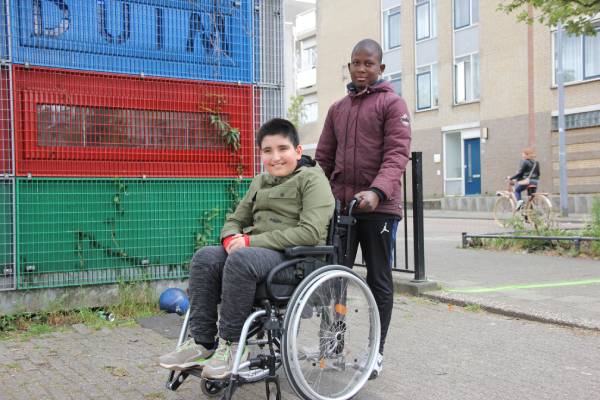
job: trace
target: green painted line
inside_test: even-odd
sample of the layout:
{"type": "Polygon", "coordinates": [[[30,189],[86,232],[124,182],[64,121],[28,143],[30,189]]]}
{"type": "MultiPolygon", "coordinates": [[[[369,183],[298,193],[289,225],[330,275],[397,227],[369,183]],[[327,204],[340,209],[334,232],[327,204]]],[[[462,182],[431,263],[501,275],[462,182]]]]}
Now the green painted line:
{"type": "Polygon", "coordinates": [[[541,288],[545,288],[569,286],[585,285],[596,284],[600,284],[600,278],[596,279],[592,279],[571,281],[567,281],[547,283],[532,284],[514,285],[496,287],[486,288],[449,289],[445,290],[448,292],[463,293],[482,293],[502,291],[509,291],[523,289],[541,288]]]}

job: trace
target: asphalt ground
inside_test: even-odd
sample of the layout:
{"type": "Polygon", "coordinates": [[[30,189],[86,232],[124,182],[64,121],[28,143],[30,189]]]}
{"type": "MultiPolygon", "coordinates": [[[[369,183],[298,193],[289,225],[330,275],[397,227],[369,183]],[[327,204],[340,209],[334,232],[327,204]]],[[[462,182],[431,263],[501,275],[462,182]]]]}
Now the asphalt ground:
{"type": "MultiPolygon", "coordinates": [[[[439,284],[442,289],[425,295],[447,302],[458,304],[474,304],[484,307],[488,310],[529,319],[600,330],[600,261],[596,259],[507,251],[493,251],[461,247],[461,232],[482,233],[503,231],[490,219],[464,219],[461,213],[436,213],[425,218],[425,262],[427,278],[439,284]]],[[[412,219],[409,217],[409,266],[412,266],[412,219]]],[[[400,231],[397,250],[400,258],[404,256],[404,243],[400,231]]],[[[568,228],[581,226],[581,221],[562,221],[561,226],[568,228]]],[[[411,274],[395,274],[404,279],[412,279],[411,274]]]]}

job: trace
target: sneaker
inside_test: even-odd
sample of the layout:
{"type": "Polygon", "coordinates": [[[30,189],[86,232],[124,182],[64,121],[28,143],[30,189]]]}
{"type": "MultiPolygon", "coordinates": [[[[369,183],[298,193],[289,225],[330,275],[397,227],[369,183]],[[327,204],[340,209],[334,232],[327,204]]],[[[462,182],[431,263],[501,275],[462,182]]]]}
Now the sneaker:
{"type": "Polygon", "coordinates": [[[177,371],[192,368],[201,368],[211,357],[215,351],[214,348],[210,350],[201,345],[195,343],[194,339],[190,338],[174,351],[160,357],[159,362],[160,366],[164,368],[177,371]]]}
{"type": "Polygon", "coordinates": [[[375,379],[381,375],[382,370],[383,356],[381,353],[377,353],[376,360],[373,371],[371,373],[369,380],[371,380],[375,379]]]}
{"type": "MultiPolygon", "coordinates": [[[[235,357],[238,351],[239,343],[233,343],[220,340],[219,345],[215,352],[208,362],[204,366],[202,373],[202,378],[218,380],[227,378],[231,373],[235,357]]],[[[248,359],[249,355],[247,348],[244,348],[241,363],[248,359]]]]}
{"type": "Polygon", "coordinates": [[[521,209],[523,205],[524,201],[522,200],[518,200],[516,205],[516,209],[517,211],[521,209]]]}

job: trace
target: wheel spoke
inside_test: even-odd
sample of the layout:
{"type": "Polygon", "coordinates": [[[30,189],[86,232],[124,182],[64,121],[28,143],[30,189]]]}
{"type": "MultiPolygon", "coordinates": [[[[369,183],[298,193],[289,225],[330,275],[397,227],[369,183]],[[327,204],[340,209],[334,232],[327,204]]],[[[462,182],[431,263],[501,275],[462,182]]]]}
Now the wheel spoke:
{"type": "Polygon", "coordinates": [[[293,388],[303,398],[326,397],[333,399],[344,398],[355,394],[366,381],[370,373],[365,366],[372,365],[379,343],[379,317],[375,301],[365,282],[352,271],[340,266],[315,277],[316,283],[309,283],[304,286],[299,294],[295,294],[290,301],[292,313],[299,314],[306,306],[313,307],[313,312],[309,317],[307,312],[301,319],[300,315],[286,316],[284,330],[283,363],[293,388]]]}

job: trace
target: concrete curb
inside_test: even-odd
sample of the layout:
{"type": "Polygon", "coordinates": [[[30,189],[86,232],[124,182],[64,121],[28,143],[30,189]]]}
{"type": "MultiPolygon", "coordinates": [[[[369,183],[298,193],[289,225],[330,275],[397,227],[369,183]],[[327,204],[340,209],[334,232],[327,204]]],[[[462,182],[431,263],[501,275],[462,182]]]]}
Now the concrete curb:
{"type": "MultiPolygon", "coordinates": [[[[107,284],[105,285],[94,285],[75,287],[68,287],[22,290],[2,291],[0,295],[0,315],[8,315],[26,312],[36,312],[48,310],[49,308],[67,310],[89,307],[101,307],[115,304],[119,298],[119,284],[107,284]]],[[[157,297],[168,287],[178,287],[187,290],[187,279],[183,280],[169,280],[147,281],[143,282],[157,297]]]]}
{"type": "Polygon", "coordinates": [[[529,311],[530,312],[517,309],[513,306],[506,304],[495,304],[477,299],[464,297],[464,298],[441,291],[430,291],[422,294],[423,297],[440,302],[465,307],[471,305],[478,305],[483,311],[516,318],[531,321],[567,327],[576,328],[600,332],[600,325],[591,321],[570,319],[561,315],[549,313],[537,313],[533,310],[529,311]]]}
{"type": "MultiPolygon", "coordinates": [[[[439,290],[440,288],[437,282],[428,280],[424,281],[415,281],[407,277],[410,273],[393,272],[394,290],[395,293],[403,294],[407,294],[415,296],[420,296],[426,292],[439,290]]],[[[366,267],[355,267],[354,270],[366,280],[366,267]]]]}

